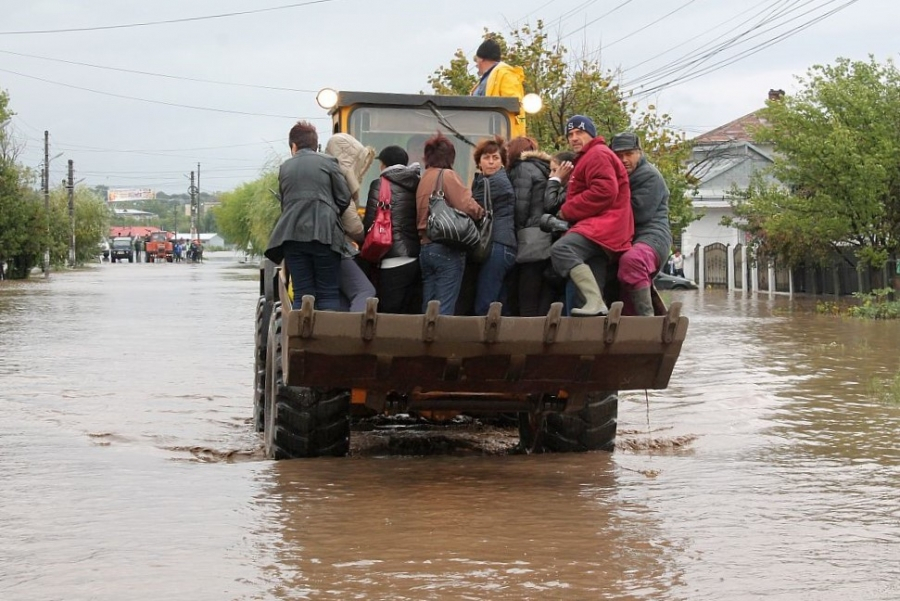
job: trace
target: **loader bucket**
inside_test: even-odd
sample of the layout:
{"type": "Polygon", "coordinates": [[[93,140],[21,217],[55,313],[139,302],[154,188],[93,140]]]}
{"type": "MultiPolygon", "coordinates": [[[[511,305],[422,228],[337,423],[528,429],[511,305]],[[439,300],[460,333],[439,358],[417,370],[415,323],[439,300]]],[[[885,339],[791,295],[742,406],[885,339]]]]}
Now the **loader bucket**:
{"type": "Polygon", "coordinates": [[[423,394],[434,390],[447,393],[578,394],[600,390],[663,389],[668,383],[687,331],[688,319],[680,315],[681,303],[675,303],[663,317],[621,317],[622,303],[614,303],[607,317],[562,317],[562,304],[556,303],[546,317],[502,317],[500,303],[494,303],[486,317],[439,316],[439,304],[432,300],[425,315],[378,314],[377,299],[371,298],[362,314],[313,310],[313,297],[304,297],[301,309],[285,311],[283,364],[285,383],[292,386],[365,389],[378,395],[390,392],[423,394]]]}

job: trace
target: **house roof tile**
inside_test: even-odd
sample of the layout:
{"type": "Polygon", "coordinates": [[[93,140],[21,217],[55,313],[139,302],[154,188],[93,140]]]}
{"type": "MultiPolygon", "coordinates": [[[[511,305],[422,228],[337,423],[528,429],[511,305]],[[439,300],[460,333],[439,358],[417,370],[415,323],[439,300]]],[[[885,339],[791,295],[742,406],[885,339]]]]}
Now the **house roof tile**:
{"type": "Polygon", "coordinates": [[[766,120],[761,117],[758,110],[743,116],[698,136],[693,140],[697,143],[710,143],[735,141],[754,142],[753,138],[752,129],[766,124],[766,120]]]}

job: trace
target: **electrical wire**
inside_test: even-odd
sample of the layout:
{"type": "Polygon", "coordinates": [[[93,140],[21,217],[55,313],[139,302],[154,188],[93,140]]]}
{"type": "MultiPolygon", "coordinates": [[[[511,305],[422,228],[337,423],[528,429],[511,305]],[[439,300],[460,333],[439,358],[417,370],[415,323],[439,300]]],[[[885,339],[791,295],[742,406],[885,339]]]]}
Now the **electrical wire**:
{"type": "MultiPolygon", "coordinates": [[[[213,112],[258,117],[266,117],[282,119],[297,119],[297,116],[279,115],[275,114],[257,113],[233,110],[182,104],[118,94],[51,80],[21,73],[6,69],[0,68],[0,72],[3,72],[34,80],[97,94],[124,99],[133,100],[149,103],[174,107],[213,112]]],[[[308,120],[319,119],[325,119],[325,117],[303,117],[302,119],[308,120]]]]}
{"type": "MultiPolygon", "coordinates": [[[[769,14],[748,28],[741,30],[733,36],[718,44],[705,48],[696,49],[662,66],[652,70],[630,81],[624,82],[622,86],[629,87],[635,86],[645,81],[651,81],[656,77],[663,77],[693,65],[701,63],[735,45],[754,31],[772,22],[778,17],[782,16],[777,5],[782,4],[791,0],[777,0],[772,7],[766,7],[712,40],[714,42],[750,23],[757,17],[770,8],[769,14]]],[[[798,6],[804,6],[814,2],[816,0],[807,0],[798,6]]],[[[838,0],[828,0],[833,2],[838,0]]]]}
{"type": "Polygon", "coordinates": [[[300,89],[233,82],[229,82],[181,76],[100,65],[69,60],[43,56],[34,55],[0,49],[0,53],[35,59],[112,71],[142,75],[200,83],[261,89],[277,91],[297,92],[306,93],[317,93],[317,90],[300,89]]]}
{"type": "Polygon", "coordinates": [[[688,1],[657,19],[638,29],[622,37],[602,46],[602,50],[605,50],[618,43],[630,38],[639,33],[662,21],[692,4],[698,0],[688,0],[688,1]]]}
{"type": "Polygon", "coordinates": [[[0,31],[0,35],[31,35],[85,32],[143,27],[178,23],[193,22],[205,20],[235,17],[295,8],[324,3],[334,2],[336,0],[308,0],[308,1],[273,7],[201,16],[156,21],[100,26],[73,28],[38,30],[12,31],[0,31]]]}
{"type": "MultiPolygon", "coordinates": [[[[754,46],[706,67],[698,71],[689,72],[677,78],[660,83],[643,90],[635,98],[639,100],[661,90],[688,82],[732,64],[757,53],[773,45],[801,32],[859,1],[860,0],[849,0],[843,4],[825,13],[815,17],[789,30],[762,42],[754,46]]],[[[806,15],[817,9],[812,9],[790,20],[806,15]]],[[[825,4],[831,4],[837,0],[833,0],[825,4]]]]}
{"type": "MultiPolygon", "coordinates": [[[[660,52],[632,65],[625,70],[626,72],[634,69],[667,54],[671,51],[693,42],[714,31],[718,28],[738,18],[744,14],[754,9],[760,5],[774,0],[763,0],[758,3],[730,18],[710,28],[705,31],[695,35],[681,43],[671,46],[660,52]]],[[[711,40],[713,42],[719,39],[728,33],[741,25],[739,25],[723,34],[711,40]]],[[[742,24],[749,22],[743,21],[742,24]]],[[[776,2],[781,0],[775,0],[776,2]]]]}
{"type": "Polygon", "coordinates": [[[560,39],[564,39],[582,31],[591,25],[615,12],[634,1],[632,0],[625,0],[605,13],[586,23],[582,26],[560,37],[560,39]]]}

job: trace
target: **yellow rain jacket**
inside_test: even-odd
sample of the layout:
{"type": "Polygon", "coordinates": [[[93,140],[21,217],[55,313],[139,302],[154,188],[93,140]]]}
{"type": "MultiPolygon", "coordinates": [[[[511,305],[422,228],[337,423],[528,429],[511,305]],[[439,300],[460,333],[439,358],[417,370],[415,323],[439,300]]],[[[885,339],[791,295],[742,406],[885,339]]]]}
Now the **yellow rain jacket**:
{"type": "MultiPolygon", "coordinates": [[[[520,110],[518,117],[518,124],[525,125],[525,113],[521,106],[522,100],[525,94],[524,89],[525,74],[522,67],[513,66],[501,61],[495,65],[489,73],[485,88],[485,96],[494,97],[517,97],[520,103],[520,110]]],[[[477,84],[471,91],[473,92],[477,88],[477,84]]]]}

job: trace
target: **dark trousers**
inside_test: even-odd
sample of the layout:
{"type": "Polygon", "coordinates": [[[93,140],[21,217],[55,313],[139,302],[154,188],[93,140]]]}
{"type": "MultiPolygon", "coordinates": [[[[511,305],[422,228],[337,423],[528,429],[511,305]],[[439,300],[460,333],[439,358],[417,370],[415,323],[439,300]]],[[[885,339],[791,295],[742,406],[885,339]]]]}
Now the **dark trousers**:
{"type": "Polygon", "coordinates": [[[419,261],[417,260],[394,267],[379,269],[377,273],[377,286],[379,302],[378,310],[382,313],[409,314],[419,313],[421,308],[421,289],[422,285],[419,261]]]}
{"type": "Polygon", "coordinates": [[[331,250],[330,245],[317,242],[304,242],[286,241],[282,246],[293,289],[292,309],[300,309],[303,295],[311,295],[315,297],[315,309],[340,311],[339,293],[341,257],[340,253],[331,250]]]}
{"type": "Polygon", "coordinates": [[[518,309],[519,315],[524,317],[545,316],[549,311],[550,306],[554,300],[554,292],[550,284],[545,277],[545,271],[550,267],[550,261],[548,259],[539,261],[518,264],[518,309]]]}

